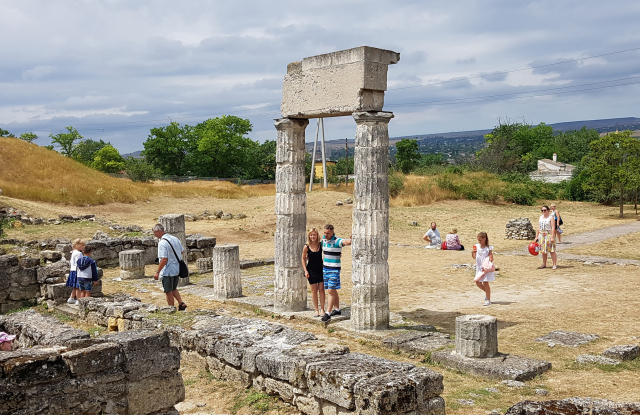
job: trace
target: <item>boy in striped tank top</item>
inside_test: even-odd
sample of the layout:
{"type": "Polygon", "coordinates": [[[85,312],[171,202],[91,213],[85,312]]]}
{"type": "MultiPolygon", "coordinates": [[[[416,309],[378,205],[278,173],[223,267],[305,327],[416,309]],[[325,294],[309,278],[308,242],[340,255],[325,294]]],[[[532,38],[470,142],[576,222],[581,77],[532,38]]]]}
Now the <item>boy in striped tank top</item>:
{"type": "Polygon", "coordinates": [[[341,315],[341,311],[339,305],[339,295],[337,290],[340,289],[340,276],[342,248],[344,246],[351,245],[351,239],[336,238],[334,231],[334,226],[330,224],[324,225],[324,235],[322,241],[322,250],[324,255],[323,262],[323,273],[324,287],[328,292],[329,299],[325,314],[321,320],[325,322],[331,319],[331,316],[341,315]]]}

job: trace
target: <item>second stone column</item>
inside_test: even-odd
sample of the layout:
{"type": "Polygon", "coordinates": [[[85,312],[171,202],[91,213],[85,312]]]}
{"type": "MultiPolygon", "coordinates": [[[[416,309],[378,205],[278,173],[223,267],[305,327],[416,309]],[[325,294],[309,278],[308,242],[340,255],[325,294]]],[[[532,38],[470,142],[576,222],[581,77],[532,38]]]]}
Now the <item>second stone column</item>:
{"type": "Polygon", "coordinates": [[[354,160],[355,177],[352,234],[352,280],[351,327],[355,330],[379,330],[388,328],[389,320],[389,296],[388,292],[389,272],[388,263],[389,227],[388,145],[389,145],[388,124],[394,114],[390,112],[355,112],[353,116],[357,125],[354,160]]]}
{"type": "Polygon", "coordinates": [[[286,118],[276,120],[275,125],[277,130],[276,173],[276,195],[275,212],[277,216],[275,239],[275,289],[274,307],[275,311],[286,312],[303,311],[307,306],[307,284],[301,264],[301,256],[306,237],[306,205],[305,182],[305,129],[309,122],[307,119],[297,119],[286,118]]]}

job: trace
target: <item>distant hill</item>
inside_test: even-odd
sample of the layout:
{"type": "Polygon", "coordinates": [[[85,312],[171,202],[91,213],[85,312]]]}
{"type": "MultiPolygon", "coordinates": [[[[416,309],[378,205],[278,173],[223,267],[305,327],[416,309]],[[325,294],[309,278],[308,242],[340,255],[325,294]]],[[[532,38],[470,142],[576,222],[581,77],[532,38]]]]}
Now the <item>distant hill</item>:
{"type": "Polygon", "coordinates": [[[137,151],[130,153],[121,154],[122,157],[125,158],[125,159],[130,157],[136,159],[143,158],[143,156],[141,154],[142,150],[138,151],[137,151]]]}
{"type": "MultiPolygon", "coordinates": [[[[390,145],[394,146],[400,139],[411,138],[418,140],[420,151],[426,153],[437,151],[443,153],[457,153],[472,154],[484,145],[484,135],[492,131],[492,129],[477,130],[442,133],[409,135],[411,136],[390,137],[390,145]]],[[[549,124],[554,130],[563,131],[579,130],[583,127],[596,130],[601,133],[626,130],[640,130],[640,118],[629,117],[621,118],[575,121],[549,124]]],[[[345,140],[328,140],[325,145],[329,157],[338,158],[344,156],[345,140]]],[[[313,141],[306,143],[305,147],[310,154],[313,150],[313,141]]],[[[348,139],[350,150],[355,144],[355,139],[348,139]]],[[[396,150],[392,148],[392,153],[396,150]]]]}

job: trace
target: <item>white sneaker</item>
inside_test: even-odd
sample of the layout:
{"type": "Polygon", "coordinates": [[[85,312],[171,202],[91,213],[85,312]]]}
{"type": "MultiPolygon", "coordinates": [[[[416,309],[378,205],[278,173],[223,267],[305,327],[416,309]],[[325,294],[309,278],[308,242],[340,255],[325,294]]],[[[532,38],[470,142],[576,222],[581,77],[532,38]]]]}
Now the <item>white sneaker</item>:
{"type": "Polygon", "coordinates": [[[68,297],[67,303],[70,304],[74,304],[76,300],[74,300],[71,296],[69,299],[68,297]]]}
{"type": "Polygon", "coordinates": [[[76,300],[75,303],[76,306],[79,306],[80,302],[79,304],[79,300],[76,300]]]}

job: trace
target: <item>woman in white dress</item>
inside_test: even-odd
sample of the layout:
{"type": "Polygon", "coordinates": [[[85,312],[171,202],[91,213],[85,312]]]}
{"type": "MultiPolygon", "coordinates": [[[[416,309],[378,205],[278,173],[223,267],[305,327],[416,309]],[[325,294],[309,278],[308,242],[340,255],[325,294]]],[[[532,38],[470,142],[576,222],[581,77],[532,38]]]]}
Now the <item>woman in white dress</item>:
{"type": "Polygon", "coordinates": [[[481,277],[476,281],[476,285],[485,292],[485,298],[484,305],[487,306],[491,305],[491,292],[489,282],[495,280],[494,272],[485,272],[483,269],[483,262],[487,256],[492,263],[493,261],[493,247],[489,245],[488,236],[486,232],[480,232],[477,237],[478,244],[473,245],[472,256],[476,261],[476,277],[481,277]]]}
{"type": "Polygon", "coordinates": [[[541,269],[546,268],[547,264],[547,256],[550,252],[553,263],[553,269],[557,270],[557,259],[555,239],[555,222],[554,218],[550,213],[549,207],[545,205],[541,208],[542,214],[539,219],[539,225],[536,237],[536,242],[538,242],[540,251],[542,255],[543,264],[538,268],[541,269]]]}

